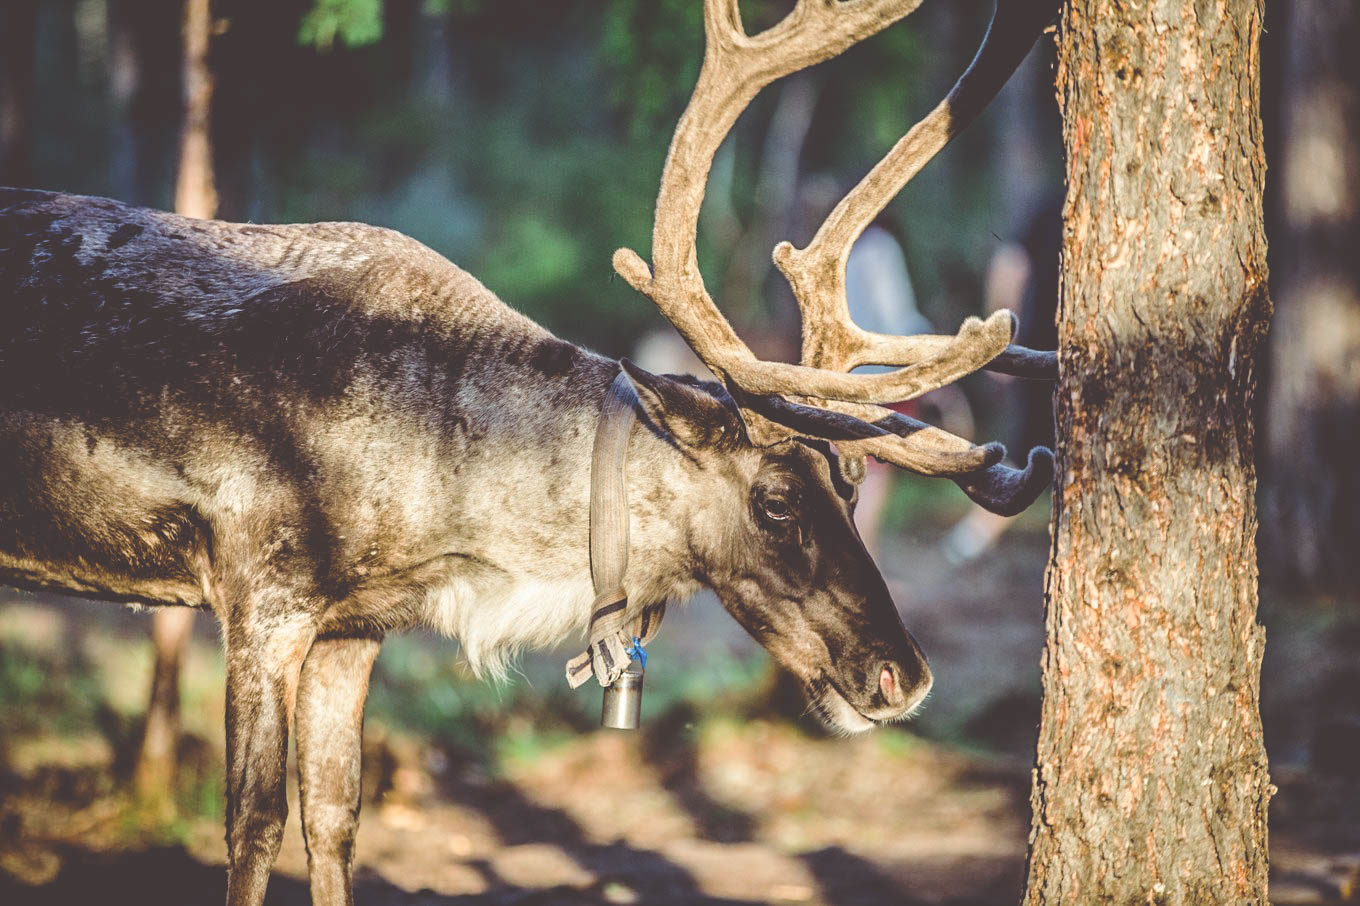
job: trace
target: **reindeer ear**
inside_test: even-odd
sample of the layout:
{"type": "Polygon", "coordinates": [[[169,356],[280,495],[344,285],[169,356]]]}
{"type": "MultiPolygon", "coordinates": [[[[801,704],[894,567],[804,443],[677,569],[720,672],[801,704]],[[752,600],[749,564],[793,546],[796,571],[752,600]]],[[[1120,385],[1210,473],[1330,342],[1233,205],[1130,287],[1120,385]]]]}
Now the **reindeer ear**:
{"type": "Polygon", "coordinates": [[[745,436],[745,429],[734,404],[719,398],[698,385],[667,376],[654,374],[640,368],[624,357],[620,363],[638,398],[642,410],[651,424],[683,446],[699,448],[724,446],[736,443],[745,436]]]}

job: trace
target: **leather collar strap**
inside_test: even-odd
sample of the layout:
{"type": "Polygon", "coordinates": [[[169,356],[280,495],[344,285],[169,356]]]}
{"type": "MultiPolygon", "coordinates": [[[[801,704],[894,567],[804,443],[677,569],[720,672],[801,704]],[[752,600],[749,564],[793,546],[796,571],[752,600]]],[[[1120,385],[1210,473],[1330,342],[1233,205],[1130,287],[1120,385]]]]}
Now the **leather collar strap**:
{"type": "Polygon", "coordinates": [[[629,438],[635,419],[636,392],[626,374],[621,370],[606,394],[594,441],[591,474],[590,529],[590,565],[595,596],[592,608],[587,649],[566,664],[566,679],[574,689],[594,675],[602,686],[610,686],[630,661],[635,638],[645,645],[655,636],[664,614],[665,603],[646,606],[640,613],[629,614],[627,593],[623,586],[629,551],[629,520],[625,466],[629,438]]]}

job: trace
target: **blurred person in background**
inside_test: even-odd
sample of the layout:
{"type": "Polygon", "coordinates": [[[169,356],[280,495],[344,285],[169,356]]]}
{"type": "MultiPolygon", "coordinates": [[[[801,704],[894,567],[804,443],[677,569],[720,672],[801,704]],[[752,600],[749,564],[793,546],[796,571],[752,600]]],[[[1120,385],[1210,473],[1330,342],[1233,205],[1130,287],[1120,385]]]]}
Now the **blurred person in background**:
{"type": "MultiPolygon", "coordinates": [[[[919,310],[902,246],[886,218],[880,218],[867,228],[852,248],[847,264],[846,293],[851,318],[863,329],[878,333],[903,335],[936,333],[935,328],[919,310]]],[[[896,469],[870,457],[865,478],[860,486],[855,518],[860,534],[871,553],[878,555],[881,523],[895,482],[896,469]]],[[[887,406],[896,411],[917,417],[929,409],[947,431],[965,437],[972,437],[975,428],[968,401],[956,383],[932,391],[919,399],[887,406]]],[[[857,372],[879,372],[892,370],[884,366],[862,366],[857,372]]]]}

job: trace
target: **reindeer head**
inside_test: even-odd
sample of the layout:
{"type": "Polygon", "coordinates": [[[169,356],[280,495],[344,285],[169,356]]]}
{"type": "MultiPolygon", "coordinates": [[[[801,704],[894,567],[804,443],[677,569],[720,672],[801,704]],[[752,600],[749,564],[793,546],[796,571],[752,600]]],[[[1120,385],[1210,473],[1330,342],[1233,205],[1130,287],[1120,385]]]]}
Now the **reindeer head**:
{"type": "Polygon", "coordinates": [[[951,477],[975,501],[997,512],[1014,514],[1032,502],[1052,478],[1051,452],[1035,449],[1023,470],[1005,467],[1000,444],[978,445],[881,406],[919,396],[981,368],[1028,377],[1050,376],[1056,369],[1055,357],[1010,345],[1017,324],[1010,312],[965,321],[956,336],[892,336],[866,332],[851,321],[846,296],[845,266],[854,241],[910,179],[991,100],[1057,10],[1057,0],[1000,0],[982,49],[943,102],[909,131],[832,211],[806,249],[780,242],[772,256],[799,301],[803,329],[801,364],[760,361],[739,338],[709,296],[698,269],[695,242],[699,212],[714,154],[739,115],[761,89],[776,79],[834,56],[914,11],[921,0],[799,0],[783,21],[752,37],[743,30],[737,0],[705,0],[705,55],[697,86],[672,138],[656,205],[651,266],[629,248],[614,253],[614,268],[633,287],[653,301],[725,387],[735,406],[697,388],[628,368],[648,415],[691,451],[724,450],[727,491],[713,491],[712,537],[695,545],[705,576],[737,619],[783,664],[803,680],[815,707],[836,727],[851,732],[908,713],[924,696],[932,680],[921,651],[900,621],[882,579],[851,523],[852,485],[863,475],[866,455],[924,474],[951,477]],[[884,374],[850,374],[859,365],[896,366],[884,374]]]}
{"type": "Polygon", "coordinates": [[[679,452],[686,513],[669,513],[682,527],[683,556],[697,578],[716,592],[723,605],[747,631],[803,682],[817,711],[832,725],[846,732],[866,729],[876,722],[905,716],[926,696],[931,680],[925,657],[903,625],[886,586],[857,533],[852,518],[856,487],[842,476],[839,457],[824,440],[796,438],[760,447],[750,441],[737,406],[720,386],[649,374],[625,360],[623,365],[637,393],[647,424],[679,452]]]}

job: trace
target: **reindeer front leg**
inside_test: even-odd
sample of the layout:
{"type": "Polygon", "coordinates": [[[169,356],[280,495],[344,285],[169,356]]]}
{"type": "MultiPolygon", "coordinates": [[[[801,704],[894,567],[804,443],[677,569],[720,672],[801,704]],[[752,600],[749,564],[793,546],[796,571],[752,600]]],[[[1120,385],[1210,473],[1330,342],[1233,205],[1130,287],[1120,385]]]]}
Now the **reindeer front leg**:
{"type": "Polygon", "coordinates": [[[308,854],[311,895],[314,906],[352,906],[352,868],[355,835],[359,817],[363,712],[371,669],[381,645],[381,638],[329,637],[316,640],[303,664],[296,714],[297,747],[303,829],[308,854]]]}
{"type": "Polygon", "coordinates": [[[253,594],[226,619],[227,694],[226,698],[228,906],[261,906],[270,872],[280,846],[287,810],[285,779],[288,735],[302,666],[316,633],[317,619],[296,596],[280,590],[264,594],[253,594]]]}

